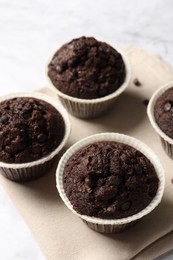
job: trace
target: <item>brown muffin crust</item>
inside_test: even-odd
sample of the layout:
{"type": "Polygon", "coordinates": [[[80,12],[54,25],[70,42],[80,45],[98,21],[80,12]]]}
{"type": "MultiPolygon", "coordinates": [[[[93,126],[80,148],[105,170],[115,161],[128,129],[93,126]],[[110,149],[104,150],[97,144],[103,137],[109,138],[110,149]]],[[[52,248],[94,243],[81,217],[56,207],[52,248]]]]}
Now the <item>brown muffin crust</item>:
{"type": "Polygon", "coordinates": [[[154,168],[150,161],[140,152],[130,146],[115,142],[97,142],[83,148],[74,154],[68,161],[64,169],[63,178],[63,184],[65,192],[68,198],[77,212],[81,214],[107,219],[117,219],[127,217],[137,213],[146,207],[151,202],[157,191],[159,181],[154,168]]]}
{"type": "Polygon", "coordinates": [[[124,63],[120,53],[119,53],[109,45],[106,43],[98,41],[92,37],[81,37],[77,39],[74,39],[68,43],[65,44],[56,52],[48,66],[48,75],[54,86],[62,92],[70,96],[79,98],[84,99],[93,99],[102,97],[107,95],[113,92],[119,88],[125,79],[126,72],[124,63]]]}
{"type": "Polygon", "coordinates": [[[173,139],[173,87],[171,87],[171,88],[165,91],[158,99],[155,104],[154,109],[154,115],[156,122],[163,132],[171,138],[173,139]]]}
{"type": "Polygon", "coordinates": [[[47,155],[55,149],[59,145],[63,138],[65,131],[65,126],[64,121],[62,117],[58,111],[51,105],[44,101],[33,98],[21,97],[6,100],[0,103],[0,161],[8,163],[24,163],[34,161],[39,159],[47,155]]]}

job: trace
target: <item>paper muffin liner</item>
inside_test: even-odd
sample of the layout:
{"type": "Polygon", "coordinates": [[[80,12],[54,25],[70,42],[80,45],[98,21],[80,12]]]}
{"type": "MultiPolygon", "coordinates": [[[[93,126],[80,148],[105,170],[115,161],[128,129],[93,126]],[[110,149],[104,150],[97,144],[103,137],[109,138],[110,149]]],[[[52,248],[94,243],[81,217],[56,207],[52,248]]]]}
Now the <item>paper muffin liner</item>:
{"type": "Polygon", "coordinates": [[[52,58],[51,58],[47,64],[46,69],[46,79],[47,77],[49,83],[49,87],[57,94],[60,100],[63,105],[67,110],[69,113],[76,117],[83,118],[93,118],[99,116],[103,114],[112,106],[119,95],[123,93],[129,84],[131,77],[131,67],[128,59],[124,53],[116,48],[116,49],[121,55],[124,62],[126,71],[126,75],[125,79],[123,83],[117,90],[110,94],[100,98],[92,99],[82,99],[74,97],[72,97],[62,92],[55,87],[52,82],[48,75],[48,65],[50,62],[52,58]]]}
{"type": "Polygon", "coordinates": [[[154,109],[157,99],[167,90],[172,87],[173,87],[173,81],[166,84],[160,88],[155,92],[154,93],[151,98],[148,105],[147,111],[148,117],[152,126],[156,132],[159,136],[161,141],[162,146],[167,155],[172,159],[173,159],[173,139],[172,139],[164,133],[158,125],[155,119],[154,114],[154,109]]]}
{"type": "Polygon", "coordinates": [[[56,173],[56,185],[59,192],[60,196],[65,204],[72,212],[78,216],[91,228],[98,232],[105,233],[114,233],[122,231],[128,228],[136,223],[140,219],[152,211],[161,201],[163,195],[165,182],[164,171],[162,165],[157,157],[150,148],[140,141],[136,139],[126,135],[115,133],[102,133],[100,134],[93,135],[83,139],[72,146],[68,149],[59,162],[56,173]],[[157,192],[155,196],[148,206],[138,213],[128,217],[119,219],[103,219],[80,214],[75,211],[71,203],[67,197],[63,187],[63,176],[64,168],[69,158],[76,152],[82,148],[86,146],[95,142],[99,142],[100,141],[113,141],[121,143],[126,144],[135,148],[145,155],[149,159],[153,165],[155,169],[157,175],[159,179],[159,184],[157,192]]]}
{"type": "Polygon", "coordinates": [[[71,126],[68,115],[65,109],[53,99],[51,98],[47,95],[37,92],[21,92],[19,93],[15,93],[7,95],[0,97],[0,102],[4,101],[5,100],[17,97],[26,97],[35,98],[41,100],[42,100],[52,105],[61,115],[64,121],[65,127],[65,131],[64,136],[60,144],[50,153],[46,156],[38,160],[30,162],[24,163],[10,163],[0,162],[0,166],[1,174],[7,178],[11,180],[20,182],[21,181],[28,181],[36,179],[47,173],[50,168],[52,167],[56,160],[57,156],[59,152],[65,145],[68,139],[70,133],[71,127],[71,126]]]}

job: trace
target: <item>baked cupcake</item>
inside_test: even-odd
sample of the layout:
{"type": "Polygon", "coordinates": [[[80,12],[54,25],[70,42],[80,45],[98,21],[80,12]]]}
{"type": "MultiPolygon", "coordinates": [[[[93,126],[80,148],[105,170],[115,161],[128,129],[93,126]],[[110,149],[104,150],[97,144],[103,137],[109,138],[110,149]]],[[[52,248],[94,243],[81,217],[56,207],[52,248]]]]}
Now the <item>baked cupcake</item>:
{"type": "Polygon", "coordinates": [[[62,107],[57,105],[56,101],[43,94],[34,92],[32,93],[20,93],[5,96],[0,98],[0,163],[1,173],[8,178],[15,181],[23,181],[35,179],[46,173],[50,168],[54,162],[57,154],[65,144],[69,135],[70,129],[70,125],[67,113],[62,107]]]}
{"type": "Polygon", "coordinates": [[[58,190],[61,197],[68,208],[80,217],[91,228],[99,232],[108,233],[118,232],[127,228],[135,223],[136,221],[152,211],[160,202],[163,194],[164,186],[164,176],[163,169],[158,159],[148,147],[139,141],[131,137],[119,134],[111,133],[104,133],[91,136],[80,141],[67,150],[61,159],[58,166],[56,176],[58,190]]]}
{"type": "Polygon", "coordinates": [[[165,151],[168,155],[169,157],[173,158],[173,82],[170,82],[156,91],[151,98],[148,107],[147,113],[151,124],[160,137],[162,145],[165,151]]]}
{"type": "Polygon", "coordinates": [[[126,57],[121,53],[106,43],[98,41],[92,37],[81,37],[63,45],[53,56],[47,67],[47,73],[50,85],[58,95],[63,104],[72,115],[83,118],[94,117],[100,115],[108,109],[113,104],[115,99],[124,91],[128,84],[130,79],[130,71],[129,64],[126,57]]]}

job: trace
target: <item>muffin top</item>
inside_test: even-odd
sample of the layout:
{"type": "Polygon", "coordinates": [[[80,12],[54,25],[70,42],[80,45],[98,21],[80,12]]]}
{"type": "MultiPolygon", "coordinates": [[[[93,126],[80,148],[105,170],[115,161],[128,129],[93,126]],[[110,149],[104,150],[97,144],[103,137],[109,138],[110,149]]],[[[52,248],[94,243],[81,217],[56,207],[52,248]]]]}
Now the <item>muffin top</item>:
{"type": "Polygon", "coordinates": [[[48,75],[54,86],[62,92],[70,96],[79,98],[84,99],[93,99],[102,97],[107,95],[115,91],[121,86],[125,79],[126,72],[124,63],[120,53],[119,54],[116,50],[106,43],[98,41],[92,37],[80,37],[69,42],[64,45],[56,52],[48,66],[48,75]]]}
{"type": "Polygon", "coordinates": [[[8,163],[24,163],[34,161],[39,159],[47,155],[55,149],[59,145],[62,140],[65,133],[65,126],[64,121],[62,117],[58,111],[51,105],[44,101],[33,98],[21,97],[9,99],[0,103],[0,161],[8,163]]]}
{"type": "Polygon", "coordinates": [[[168,136],[173,139],[173,87],[171,87],[171,88],[165,91],[157,100],[154,107],[154,115],[156,122],[163,132],[168,136]]]}
{"type": "Polygon", "coordinates": [[[76,152],[68,161],[64,169],[63,176],[63,184],[65,192],[73,207],[78,213],[90,216],[98,217],[104,219],[117,219],[127,217],[136,214],[148,205],[156,194],[159,180],[157,176],[154,168],[150,161],[140,152],[131,146],[115,142],[105,142],[96,142],[85,147],[76,152]]]}

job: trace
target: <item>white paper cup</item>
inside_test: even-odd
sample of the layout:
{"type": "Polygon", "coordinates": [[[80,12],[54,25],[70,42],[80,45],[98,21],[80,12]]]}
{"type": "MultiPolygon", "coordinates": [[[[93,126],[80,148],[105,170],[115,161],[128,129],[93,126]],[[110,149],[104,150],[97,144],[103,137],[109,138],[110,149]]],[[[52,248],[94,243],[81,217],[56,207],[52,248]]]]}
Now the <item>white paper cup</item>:
{"type": "Polygon", "coordinates": [[[48,75],[48,65],[52,59],[52,57],[49,61],[46,67],[46,77],[48,80],[49,86],[58,96],[60,100],[69,113],[76,117],[83,118],[93,118],[99,116],[103,114],[112,106],[119,95],[123,93],[129,84],[131,77],[131,67],[128,59],[125,54],[121,51],[116,49],[121,55],[125,65],[126,75],[123,83],[117,90],[110,94],[106,96],[100,98],[92,99],[82,99],[74,97],[68,96],[70,95],[65,94],[56,88],[53,84],[48,75]]]}
{"type": "Polygon", "coordinates": [[[173,87],[173,82],[169,82],[160,88],[155,92],[154,93],[151,98],[148,105],[147,112],[150,122],[152,126],[156,132],[159,136],[162,144],[162,146],[167,155],[172,159],[173,159],[173,139],[172,139],[163,132],[158,125],[155,119],[154,114],[154,109],[157,99],[167,90],[172,87],[173,87]]]}
{"type": "Polygon", "coordinates": [[[53,165],[59,152],[65,145],[68,139],[70,132],[71,127],[68,115],[65,109],[60,105],[55,100],[44,94],[36,92],[22,92],[20,93],[15,93],[7,95],[0,97],[0,102],[1,102],[5,100],[17,97],[29,97],[34,98],[45,101],[46,102],[52,105],[61,115],[64,121],[65,127],[65,131],[64,136],[60,144],[50,153],[46,156],[38,160],[30,162],[24,163],[9,163],[1,162],[0,160],[0,166],[1,174],[7,178],[14,181],[27,181],[36,179],[47,173],[48,171],[53,165]]]}
{"type": "Polygon", "coordinates": [[[78,142],[68,149],[59,162],[56,173],[56,178],[57,188],[61,197],[65,204],[70,210],[84,221],[88,226],[96,231],[103,233],[112,233],[121,231],[127,229],[135,223],[140,219],[152,211],[161,201],[162,196],[163,196],[165,180],[164,177],[164,171],[162,166],[159,160],[150,148],[143,143],[136,139],[126,135],[114,133],[101,133],[103,134],[98,134],[90,136],[78,142]],[[63,187],[63,176],[64,168],[67,162],[72,155],[82,148],[89,144],[100,141],[113,141],[122,143],[131,146],[135,148],[145,155],[151,162],[155,169],[157,175],[159,179],[159,183],[157,192],[155,196],[148,206],[141,211],[134,215],[125,218],[119,219],[103,219],[80,214],[75,211],[71,203],[67,197],[63,187]]]}

